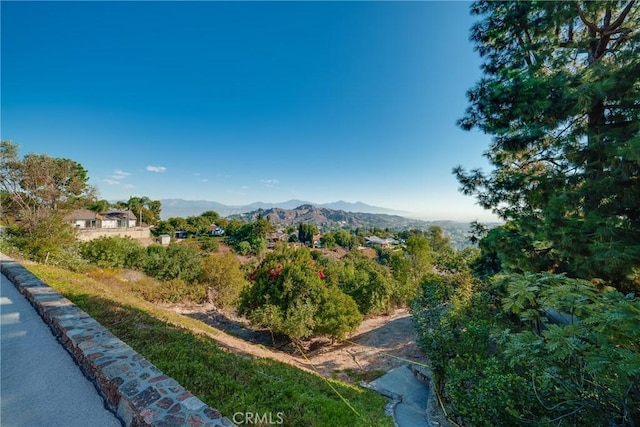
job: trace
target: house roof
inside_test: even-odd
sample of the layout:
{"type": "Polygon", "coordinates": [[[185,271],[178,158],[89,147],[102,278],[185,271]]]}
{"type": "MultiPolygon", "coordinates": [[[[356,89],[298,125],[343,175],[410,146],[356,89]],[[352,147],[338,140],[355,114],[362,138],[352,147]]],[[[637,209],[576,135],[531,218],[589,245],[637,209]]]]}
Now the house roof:
{"type": "Polygon", "coordinates": [[[99,214],[93,211],[86,209],[77,209],[65,216],[65,219],[69,221],[84,220],[91,220],[100,219],[113,220],[122,219],[137,220],[136,216],[129,210],[112,210],[105,212],[99,214]]]}
{"type": "Polygon", "coordinates": [[[365,237],[366,242],[371,244],[390,245],[394,245],[399,243],[399,241],[392,238],[380,238],[376,236],[365,237]]]}
{"type": "Polygon", "coordinates": [[[135,215],[129,210],[110,210],[112,211],[108,211],[101,214],[104,219],[124,219],[135,220],[137,219],[135,215]]]}
{"type": "Polygon", "coordinates": [[[98,218],[97,213],[93,211],[86,209],[79,209],[73,211],[65,216],[65,220],[71,221],[82,220],[94,220],[98,218]]]}

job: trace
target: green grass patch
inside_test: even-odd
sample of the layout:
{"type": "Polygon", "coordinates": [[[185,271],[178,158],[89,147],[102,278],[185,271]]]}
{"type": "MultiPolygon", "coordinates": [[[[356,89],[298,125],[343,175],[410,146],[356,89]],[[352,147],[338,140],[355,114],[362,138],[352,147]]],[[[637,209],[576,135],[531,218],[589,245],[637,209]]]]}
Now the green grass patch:
{"type": "Polygon", "coordinates": [[[374,370],[357,370],[349,368],[343,370],[343,372],[355,381],[359,383],[363,381],[367,383],[372,381],[386,374],[386,372],[378,369],[374,370]]]}
{"type": "Polygon", "coordinates": [[[272,413],[282,413],[285,426],[393,426],[393,420],[384,414],[384,407],[388,400],[372,391],[331,379],[325,379],[280,362],[269,359],[250,359],[224,351],[209,337],[202,333],[216,331],[203,323],[174,313],[143,300],[130,291],[127,284],[113,279],[104,282],[54,267],[30,264],[27,268],[48,284],[73,302],[165,373],[172,377],[206,403],[231,418],[235,412],[272,413]],[[350,404],[345,403],[334,389],[350,404]]]}

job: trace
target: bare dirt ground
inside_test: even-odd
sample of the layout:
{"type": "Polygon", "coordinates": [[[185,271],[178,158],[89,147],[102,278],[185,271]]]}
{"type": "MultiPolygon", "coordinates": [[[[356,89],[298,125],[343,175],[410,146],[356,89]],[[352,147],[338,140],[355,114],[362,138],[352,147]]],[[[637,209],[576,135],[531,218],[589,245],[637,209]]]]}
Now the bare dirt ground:
{"type": "Polygon", "coordinates": [[[296,348],[283,338],[273,337],[268,331],[252,329],[245,320],[230,313],[223,313],[208,305],[191,306],[173,305],[172,309],[181,314],[200,320],[223,332],[212,336],[222,347],[234,352],[254,357],[275,359],[330,378],[337,378],[347,382],[358,383],[362,381],[368,382],[398,366],[409,363],[425,364],[427,357],[417,346],[415,340],[415,333],[410,314],[407,309],[399,309],[388,315],[365,319],[356,332],[344,342],[331,344],[330,340],[320,339],[303,343],[304,348],[296,348]]]}

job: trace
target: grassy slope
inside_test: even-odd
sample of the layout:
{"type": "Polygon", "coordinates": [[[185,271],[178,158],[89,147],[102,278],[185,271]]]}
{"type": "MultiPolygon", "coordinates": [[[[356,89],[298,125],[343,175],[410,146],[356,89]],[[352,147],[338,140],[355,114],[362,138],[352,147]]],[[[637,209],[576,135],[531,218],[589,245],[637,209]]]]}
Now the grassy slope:
{"type": "Polygon", "coordinates": [[[216,333],[214,329],[200,322],[163,309],[136,297],[124,283],[111,280],[99,281],[86,276],[57,268],[39,265],[28,265],[28,269],[88,313],[165,373],[171,376],[206,403],[229,417],[237,412],[272,413],[274,420],[278,412],[283,413],[284,425],[299,426],[393,426],[393,420],[384,414],[384,406],[389,400],[368,390],[331,380],[331,384],[349,404],[345,403],[323,378],[270,359],[252,360],[223,351],[203,332],[216,333]]]}

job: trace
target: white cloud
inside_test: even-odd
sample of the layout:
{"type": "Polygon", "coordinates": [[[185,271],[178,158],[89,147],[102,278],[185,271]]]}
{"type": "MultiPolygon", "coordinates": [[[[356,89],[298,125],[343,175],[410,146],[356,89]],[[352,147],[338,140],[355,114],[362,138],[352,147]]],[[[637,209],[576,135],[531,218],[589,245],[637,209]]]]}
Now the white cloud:
{"type": "Polygon", "coordinates": [[[275,185],[276,184],[280,184],[280,181],[277,179],[261,179],[260,182],[267,184],[275,185]]]}
{"type": "Polygon", "coordinates": [[[104,183],[105,182],[110,185],[114,185],[119,184],[119,181],[110,179],[104,179],[104,183]]]}
{"type": "Polygon", "coordinates": [[[127,189],[131,189],[136,188],[134,185],[130,184],[127,184],[123,185],[123,188],[127,189]]]}
{"type": "Polygon", "coordinates": [[[113,175],[111,177],[112,179],[117,180],[121,180],[131,175],[130,173],[122,171],[122,170],[117,169],[113,171],[113,175]]]}
{"type": "Polygon", "coordinates": [[[160,166],[154,166],[148,165],[146,168],[147,171],[154,172],[164,172],[166,171],[166,167],[160,166]]]}
{"type": "Polygon", "coordinates": [[[204,182],[208,182],[209,180],[205,178],[204,179],[200,179],[199,181],[204,182]]]}

